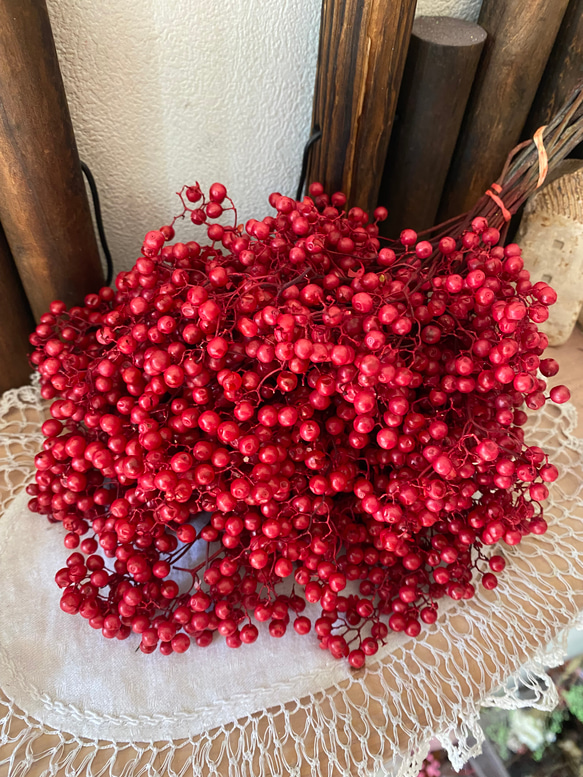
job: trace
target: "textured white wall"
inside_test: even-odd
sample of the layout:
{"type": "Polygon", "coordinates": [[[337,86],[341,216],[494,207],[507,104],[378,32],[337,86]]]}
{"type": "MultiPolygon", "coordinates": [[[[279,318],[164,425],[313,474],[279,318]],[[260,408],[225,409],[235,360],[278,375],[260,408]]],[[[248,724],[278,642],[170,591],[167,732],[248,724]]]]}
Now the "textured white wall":
{"type": "MultiPolygon", "coordinates": [[[[274,190],[291,195],[297,186],[303,146],[309,134],[317,54],[321,0],[88,0],[47,0],[81,158],[88,163],[96,177],[102,200],[105,226],[117,270],[129,267],[137,257],[144,233],[165,223],[176,212],[178,200],[172,194],[184,184],[198,180],[204,188],[218,180],[225,184],[238,207],[240,220],[268,214],[267,195],[274,190]]],[[[445,14],[476,19],[481,0],[418,0],[418,14],[445,14]]]]}
{"type": "Polygon", "coordinates": [[[482,1],[483,0],[418,0],[416,12],[418,15],[449,16],[463,19],[474,22],[477,21],[482,1]]]}

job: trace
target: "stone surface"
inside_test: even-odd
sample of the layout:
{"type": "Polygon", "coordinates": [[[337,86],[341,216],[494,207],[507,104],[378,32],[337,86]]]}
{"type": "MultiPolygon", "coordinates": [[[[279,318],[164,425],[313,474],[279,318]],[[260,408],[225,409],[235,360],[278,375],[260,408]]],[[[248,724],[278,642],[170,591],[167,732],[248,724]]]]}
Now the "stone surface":
{"type": "Polygon", "coordinates": [[[556,304],[549,308],[549,319],[539,327],[547,334],[551,346],[561,345],[569,339],[581,310],[583,302],[583,168],[577,160],[568,160],[564,164],[564,170],[573,165],[580,168],[555,179],[528,200],[517,236],[516,241],[522,248],[526,267],[531,273],[532,282],[545,281],[554,288],[558,296],[556,304]]]}

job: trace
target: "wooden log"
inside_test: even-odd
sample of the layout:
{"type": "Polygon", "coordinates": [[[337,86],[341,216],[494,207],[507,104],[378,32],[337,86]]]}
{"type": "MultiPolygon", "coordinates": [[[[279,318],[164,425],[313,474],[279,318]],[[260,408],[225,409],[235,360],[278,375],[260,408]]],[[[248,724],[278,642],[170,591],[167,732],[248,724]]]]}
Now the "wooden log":
{"type": "Polygon", "coordinates": [[[393,131],[391,137],[379,200],[388,210],[389,216],[382,226],[382,233],[390,237],[397,237],[402,229],[409,227],[418,231],[428,228],[434,224],[445,180],[486,36],[485,31],[478,25],[463,20],[443,17],[419,17],[414,21],[393,131]]]}
{"type": "Polygon", "coordinates": [[[488,0],[484,0],[478,23],[489,33],[469,101],[445,187],[438,215],[439,222],[469,210],[500,173],[508,154],[518,141],[569,0],[488,0]]]}
{"type": "Polygon", "coordinates": [[[524,139],[531,137],[539,126],[546,124],[552,116],[564,103],[572,90],[583,77],[583,0],[570,0],[534,100],[523,134],[524,139]]]}
{"type": "Polygon", "coordinates": [[[0,218],[34,315],[38,318],[56,297],[69,305],[81,302],[86,293],[97,290],[104,281],[87,198],[46,6],[44,0],[0,0],[0,93],[2,97],[0,116],[0,218]]]}
{"type": "Polygon", "coordinates": [[[340,190],[346,193],[349,205],[359,205],[370,213],[375,208],[400,86],[413,19],[416,0],[323,0],[318,64],[313,109],[313,127],[322,129],[322,139],[313,147],[308,172],[308,181],[321,181],[329,193],[340,190]]]}
{"type": "Polygon", "coordinates": [[[28,335],[34,330],[34,322],[30,308],[3,231],[0,225],[0,392],[26,384],[32,372],[27,356],[30,349],[28,335]]]}
{"type": "Polygon", "coordinates": [[[558,296],[556,304],[549,308],[549,317],[539,328],[548,335],[550,346],[560,346],[568,340],[574,328],[583,303],[583,162],[579,160],[565,160],[560,167],[557,176],[527,201],[516,239],[522,248],[526,269],[530,270],[532,282],[545,281],[554,288],[558,296]]]}

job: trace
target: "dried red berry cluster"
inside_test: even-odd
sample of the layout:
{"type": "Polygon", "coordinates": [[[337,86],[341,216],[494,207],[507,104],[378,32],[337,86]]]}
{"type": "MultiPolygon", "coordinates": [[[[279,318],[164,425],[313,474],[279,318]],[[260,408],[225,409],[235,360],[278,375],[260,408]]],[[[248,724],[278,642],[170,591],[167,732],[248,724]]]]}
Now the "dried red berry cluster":
{"type": "MultiPolygon", "coordinates": [[[[546,283],[531,284],[517,245],[498,246],[500,234],[479,217],[464,234],[442,238],[436,246],[406,229],[392,248],[380,246],[377,224],[387,213],[378,207],[372,224],[360,207],[344,212],[344,194],[326,195],[317,183],[301,203],[275,193],[269,197],[276,215],[231,227],[209,222],[235,210],[224,186],[214,183],[206,200],[198,185],[180,191],[184,216],[206,227],[209,244],[175,242],[173,225],[148,233],[134,269],[118,275],[115,286],[88,296],[82,308],[54,302],[31,338],[44,398],[53,400],[43,451],[36,458],[36,483],[29,487],[31,509],[65,525],[65,546],[73,552],[57,575],[63,611],[79,614],[108,638],[141,634],[141,651],[184,652],[192,642],[207,646],[218,632],[231,648],[255,641],[259,633],[254,621],[267,622],[270,635],[281,638],[290,623],[302,635],[314,628],[322,647],[359,668],[392,630],[414,636],[436,619],[439,598],[472,598],[476,579],[491,590],[505,565],[501,555],[484,556],[483,547],[501,541],[514,546],[526,535],[547,530],[541,507],[558,472],[538,446],[525,444],[523,404],[534,410],[545,404],[546,377],[558,372],[555,360],[541,358],[548,339],[538,331],[557,295],[546,283]],[[206,560],[195,568],[180,567],[180,560],[194,542],[206,546],[206,560]],[[190,573],[191,590],[180,590],[171,573],[180,568],[190,573]],[[305,613],[306,602],[320,605],[314,623],[305,613]]],[[[557,403],[569,399],[566,387],[555,387],[549,395],[557,403]]]]}

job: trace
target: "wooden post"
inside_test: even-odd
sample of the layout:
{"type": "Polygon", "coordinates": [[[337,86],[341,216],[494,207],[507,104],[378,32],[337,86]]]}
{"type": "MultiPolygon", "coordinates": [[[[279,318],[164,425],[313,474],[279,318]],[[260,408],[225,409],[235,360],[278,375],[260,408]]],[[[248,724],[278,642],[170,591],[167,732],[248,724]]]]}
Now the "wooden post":
{"type": "Polygon", "coordinates": [[[383,235],[396,238],[403,229],[408,227],[420,231],[434,225],[443,187],[486,36],[485,31],[476,24],[448,17],[418,17],[414,22],[393,132],[391,137],[379,201],[388,208],[389,217],[382,225],[383,235]]]}
{"type": "Polygon", "coordinates": [[[350,205],[359,205],[370,213],[375,208],[400,86],[415,8],[416,0],[323,0],[318,64],[313,111],[313,127],[321,127],[323,137],[313,147],[308,175],[308,181],[321,181],[329,193],[339,190],[346,192],[350,205]]]}
{"type": "Polygon", "coordinates": [[[531,137],[539,126],[547,124],[552,115],[563,105],[572,90],[583,77],[583,0],[570,0],[530,112],[523,134],[525,138],[531,137]]]}
{"type": "Polygon", "coordinates": [[[469,210],[500,173],[508,154],[518,141],[569,0],[484,0],[478,23],[489,33],[476,77],[446,183],[438,217],[439,222],[469,210]]]}
{"type": "Polygon", "coordinates": [[[0,218],[32,310],[37,320],[55,297],[70,305],[81,302],[86,293],[97,290],[103,283],[103,276],[88,203],[46,6],[44,0],[0,0],[0,198],[0,218]]]}
{"type": "Polygon", "coordinates": [[[33,370],[28,361],[27,355],[30,350],[28,335],[34,330],[34,321],[3,231],[0,225],[0,392],[26,384],[33,370]]]}

